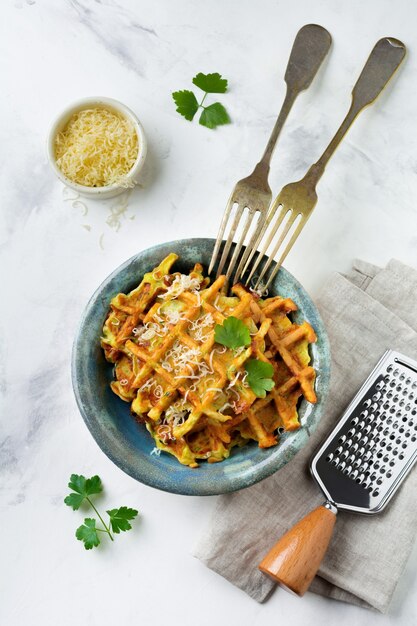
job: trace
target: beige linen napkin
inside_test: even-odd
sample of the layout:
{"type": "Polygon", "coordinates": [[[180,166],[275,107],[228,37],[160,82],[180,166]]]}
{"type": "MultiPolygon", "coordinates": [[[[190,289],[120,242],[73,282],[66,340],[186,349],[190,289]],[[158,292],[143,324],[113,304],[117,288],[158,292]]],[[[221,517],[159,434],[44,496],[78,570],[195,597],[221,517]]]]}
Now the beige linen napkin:
{"type": "MultiPolygon", "coordinates": [[[[307,446],[299,452],[293,460],[273,476],[245,490],[218,498],[213,516],[196,549],[195,555],[207,565],[261,603],[276,585],[256,568],[259,561],[280,536],[309,511],[324,501],[323,495],[309,474],[308,462],[313,452],[332,428],[351,399],[387,348],[396,349],[413,358],[417,358],[417,271],[392,259],[385,270],[360,261],[355,262],[353,271],[348,275],[335,274],[328,280],[317,303],[329,335],[332,355],[332,369],[330,390],[322,420],[307,446]]],[[[310,589],[319,594],[385,612],[413,545],[417,529],[417,472],[414,468],[385,511],[371,517],[340,512],[327,554],[310,589]]]]}

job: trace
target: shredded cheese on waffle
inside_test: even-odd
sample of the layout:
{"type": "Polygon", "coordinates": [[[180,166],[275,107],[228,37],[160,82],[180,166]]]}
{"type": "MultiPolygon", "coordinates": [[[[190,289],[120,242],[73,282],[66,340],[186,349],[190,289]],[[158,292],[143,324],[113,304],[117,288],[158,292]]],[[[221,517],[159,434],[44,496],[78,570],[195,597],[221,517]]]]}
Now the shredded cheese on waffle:
{"type": "Polygon", "coordinates": [[[123,400],[131,403],[131,409],[145,425],[156,445],[151,454],[158,454],[162,451],[172,454],[183,464],[196,468],[199,461],[218,462],[227,458],[234,446],[242,446],[253,440],[264,448],[276,445],[283,430],[294,430],[300,427],[297,408],[301,397],[310,402],[316,402],[314,389],[315,371],[310,365],[309,344],[317,339],[309,323],[294,324],[288,316],[297,308],[292,300],[278,296],[262,300],[240,285],[233,286],[231,297],[221,294],[226,277],[220,276],[211,286],[198,263],[188,274],[169,272],[178,256],[171,254],[154,270],[146,274],[138,287],[128,294],[118,294],[111,302],[111,308],[103,329],[102,345],[107,359],[115,365],[115,379],[111,384],[112,390],[123,400]],[[251,337],[251,345],[233,350],[215,343],[215,326],[230,316],[238,318],[248,327],[251,337]],[[249,384],[245,363],[250,357],[272,364],[275,387],[263,398],[257,398],[249,384]]]}

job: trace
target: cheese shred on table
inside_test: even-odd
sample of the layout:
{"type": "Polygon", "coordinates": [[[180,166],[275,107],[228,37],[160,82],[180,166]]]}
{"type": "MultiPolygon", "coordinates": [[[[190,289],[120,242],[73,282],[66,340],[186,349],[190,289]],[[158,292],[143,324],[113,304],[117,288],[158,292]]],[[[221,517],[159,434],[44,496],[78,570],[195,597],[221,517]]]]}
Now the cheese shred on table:
{"type": "Polygon", "coordinates": [[[97,107],[76,112],[61,132],[57,134],[55,142],[55,153],[57,165],[68,179],[79,184],[90,187],[99,187],[118,184],[128,187],[133,185],[132,181],[127,180],[126,176],[133,166],[138,156],[138,139],[137,134],[130,120],[108,109],[97,107]]]}

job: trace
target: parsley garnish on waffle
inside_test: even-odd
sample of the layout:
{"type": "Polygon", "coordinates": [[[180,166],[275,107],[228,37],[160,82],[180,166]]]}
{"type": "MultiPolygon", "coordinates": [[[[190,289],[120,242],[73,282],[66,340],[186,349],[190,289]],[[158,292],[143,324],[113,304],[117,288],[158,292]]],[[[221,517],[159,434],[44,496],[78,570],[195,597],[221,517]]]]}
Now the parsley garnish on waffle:
{"type": "Polygon", "coordinates": [[[234,286],[230,298],[221,293],[226,278],[222,275],[210,285],[200,264],[196,264],[188,275],[170,271],[178,256],[172,252],[152,271],[146,274],[139,286],[128,294],[119,294],[112,299],[101,342],[107,360],[114,364],[115,378],[110,387],[121,399],[130,403],[132,411],[145,425],[155,442],[154,452],[169,452],[183,464],[196,468],[200,459],[215,462],[227,459],[233,446],[242,446],[254,439],[262,449],[278,444],[278,429],[294,430],[300,427],[297,406],[301,395],[309,402],[316,402],[314,387],[315,371],[310,365],[308,345],[316,340],[315,332],[308,323],[294,324],[288,315],[297,308],[292,300],[278,296],[262,299],[238,284],[234,286]],[[246,337],[241,346],[230,348],[215,341],[215,328],[218,340],[226,335],[218,330],[231,317],[236,336],[246,337]],[[242,322],[249,331],[250,341],[248,346],[247,333],[242,331],[242,322]]]}

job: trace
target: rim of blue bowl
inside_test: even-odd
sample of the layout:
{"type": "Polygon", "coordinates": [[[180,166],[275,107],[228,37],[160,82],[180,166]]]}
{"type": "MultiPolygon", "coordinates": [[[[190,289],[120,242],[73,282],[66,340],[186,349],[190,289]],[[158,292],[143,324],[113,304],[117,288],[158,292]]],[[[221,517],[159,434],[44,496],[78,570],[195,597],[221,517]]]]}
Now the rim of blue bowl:
{"type": "MultiPolygon", "coordinates": [[[[150,454],[155,443],[143,425],[138,423],[132,415],[126,419],[126,404],[110,391],[108,383],[112,378],[112,365],[105,361],[99,339],[112,297],[121,291],[128,291],[137,285],[142,277],[142,273],[122,286],[117,280],[142,260],[149,263],[142,272],[150,270],[170,252],[176,252],[180,257],[175,267],[184,262],[189,270],[191,263],[202,262],[206,269],[215,240],[206,238],[191,238],[162,243],[145,250],[130,258],[113,271],[101,284],[92,295],[85,308],[73,343],[71,370],[73,389],[79,410],[91,434],[104,453],[122,470],[143,484],[172,493],[187,495],[215,495],[236,491],[250,486],[275,473],[295,456],[308,441],[320,420],[329,388],[330,372],[330,347],[325,327],[315,305],[303,287],[285,268],[281,267],[274,281],[274,286],[282,283],[288,286],[280,295],[291,297],[300,309],[294,314],[311,323],[317,334],[317,343],[310,345],[310,352],[317,374],[315,386],[317,395],[317,403],[313,405],[302,399],[298,410],[302,427],[296,431],[283,434],[277,446],[262,450],[252,443],[240,448],[234,448],[229,458],[216,464],[201,463],[199,468],[192,469],[182,465],[172,455],[162,453],[159,457],[150,454]],[[104,402],[103,397],[117,407],[112,417],[119,420],[122,427],[130,429],[125,432],[113,423],[102,424],[96,402],[104,402]],[[145,448],[146,452],[137,449],[126,436],[126,432],[135,436],[145,448]],[[90,366],[105,378],[98,384],[92,382],[90,366]],[[193,257],[190,261],[183,260],[187,255],[193,257]]],[[[108,413],[107,407],[104,403],[100,410],[108,413]]]]}

